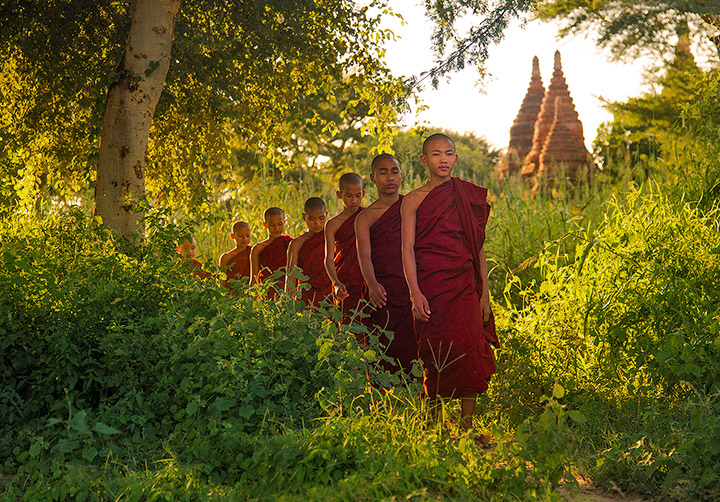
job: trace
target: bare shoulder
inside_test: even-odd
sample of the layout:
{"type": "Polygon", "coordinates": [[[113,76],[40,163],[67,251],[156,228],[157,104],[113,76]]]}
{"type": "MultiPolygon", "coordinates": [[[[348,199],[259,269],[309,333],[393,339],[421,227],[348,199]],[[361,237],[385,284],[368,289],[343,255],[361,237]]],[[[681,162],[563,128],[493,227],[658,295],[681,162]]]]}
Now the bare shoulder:
{"type": "Polygon", "coordinates": [[[373,214],[377,212],[375,207],[375,203],[373,203],[358,214],[355,220],[355,228],[362,228],[369,225],[369,224],[372,219],[373,214]]]}
{"type": "Polygon", "coordinates": [[[310,237],[311,233],[307,230],[306,232],[295,238],[290,242],[289,246],[292,251],[298,251],[302,246],[306,240],[310,237]]]}
{"type": "Polygon", "coordinates": [[[269,240],[267,239],[260,242],[259,242],[252,247],[251,253],[252,255],[256,255],[269,244],[269,240]]]}
{"type": "Polygon", "coordinates": [[[407,194],[403,199],[401,205],[401,212],[406,214],[408,213],[415,212],[420,204],[422,202],[429,192],[425,185],[407,194]]]}
{"type": "Polygon", "coordinates": [[[340,214],[328,220],[325,226],[325,234],[334,236],[335,233],[345,219],[346,219],[341,212],[340,214]]]}

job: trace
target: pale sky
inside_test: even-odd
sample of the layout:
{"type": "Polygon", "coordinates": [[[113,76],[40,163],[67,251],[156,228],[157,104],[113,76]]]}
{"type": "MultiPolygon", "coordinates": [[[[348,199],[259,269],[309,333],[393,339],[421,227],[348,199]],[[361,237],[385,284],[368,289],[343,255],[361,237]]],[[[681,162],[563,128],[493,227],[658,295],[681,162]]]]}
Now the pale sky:
{"type": "MultiPolygon", "coordinates": [[[[644,84],[643,71],[649,60],[638,60],[631,64],[610,62],[609,53],[598,48],[592,40],[581,37],[557,39],[557,25],[533,21],[522,27],[518,21],[507,30],[504,40],[498,45],[490,48],[487,67],[492,77],[481,90],[477,85],[477,72],[473,67],[451,75],[450,83],[442,80],[437,90],[433,90],[428,82],[420,97],[429,108],[418,115],[413,113],[405,117],[404,125],[410,127],[421,124],[484,136],[496,148],[506,148],[509,140],[509,131],[525,95],[530,81],[533,56],[538,55],[543,84],[547,90],[552,74],[555,49],[561,52],[563,71],[577,111],[584,127],[586,145],[590,151],[599,124],[612,118],[602,107],[600,97],[614,101],[624,101],[629,96],[637,96],[650,89],[644,84]]],[[[431,23],[425,18],[423,7],[417,4],[417,0],[393,0],[392,8],[403,15],[406,24],[402,26],[398,20],[387,21],[385,25],[393,30],[399,39],[388,44],[386,59],[391,70],[397,75],[418,75],[429,68],[433,60],[430,48],[431,23]]]]}

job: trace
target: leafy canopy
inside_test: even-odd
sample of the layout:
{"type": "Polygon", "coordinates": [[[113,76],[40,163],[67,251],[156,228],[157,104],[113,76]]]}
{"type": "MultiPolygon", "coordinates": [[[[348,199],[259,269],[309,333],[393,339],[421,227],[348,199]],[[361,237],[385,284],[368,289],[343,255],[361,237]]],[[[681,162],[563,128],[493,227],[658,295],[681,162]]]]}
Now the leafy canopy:
{"type": "MultiPolygon", "coordinates": [[[[382,46],[392,33],[379,27],[380,17],[388,12],[382,1],[361,8],[352,0],[269,0],[185,0],[176,21],[171,65],[151,130],[148,155],[147,186],[150,193],[173,202],[189,204],[208,178],[237,167],[230,145],[239,143],[273,157],[277,162],[290,162],[283,152],[290,145],[293,134],[285,125],[289,119],[309,113],[313,96],[332,96],[338,81],[351,88],[357,100],[368,103],[368,116],[363,125],[365,133],[381,135],[395,117],[403,82],[392,76],[381,60],[382,46]]],[[[107,86],[116,78],[115,67],[123,52],[131,18],[132,2],[101,0],[90,10],[82,0],[60,0],[56,2],[11,0],[0,4],[0,74],[5,87],[0,125],[0,148],[5,174],[15,182],[24,180],[31,186],[69,191],[82,189],[93,178],[107,86]]]]}

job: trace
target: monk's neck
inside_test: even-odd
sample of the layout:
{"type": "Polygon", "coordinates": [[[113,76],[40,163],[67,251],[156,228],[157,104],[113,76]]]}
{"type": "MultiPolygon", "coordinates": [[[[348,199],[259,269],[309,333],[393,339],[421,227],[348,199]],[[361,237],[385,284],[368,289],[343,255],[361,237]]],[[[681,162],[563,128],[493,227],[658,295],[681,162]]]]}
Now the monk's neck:
{"type": "Polygon", "coordinates": [[[383,207],[389,207],[399,200],[400,196],[399,191],[391,195],[379,193],[378,198],[379,205],[383,207]]]}
{"type": "Polygon", "coordinates": [[[432,189],[450,180],[452,176],[442,177],[435,177],[431,176],[426,186],[431,189],[432,189]]]}
{"type": "Polygon", "coordinates": [[[348,208],[344,208],[342,212],[340,214],[341,219],[346,219],[356,213],[359,209],[360,208],[353,210],[348,208]]]}
{"type": "Polygon", "coordinates": [[[278,236],[273,236],[269,235],[267,241],[268,245],[269,244],[275,241],[279,236],[280,238],[279,234],[278,236]]]}

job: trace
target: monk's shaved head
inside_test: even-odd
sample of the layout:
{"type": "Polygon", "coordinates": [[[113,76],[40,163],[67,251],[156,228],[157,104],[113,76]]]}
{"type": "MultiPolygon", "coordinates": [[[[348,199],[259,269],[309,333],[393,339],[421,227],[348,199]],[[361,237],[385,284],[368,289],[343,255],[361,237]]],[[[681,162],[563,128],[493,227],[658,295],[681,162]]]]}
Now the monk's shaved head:
{"type": "Polygon", "coordinates": [[[232,226],[232,232],[235,234],[239,233],[241,229],[250,229],[250,227],[248,223],[244,221],[236,221],[232,226]]]}
{"type": "Polygon", "coordinates": [[[326,206],[324,202],[321,198],[317,197],[310,197],[305,203],[304,207],[304,211],[306,214],[310,211],[316,211],[320,210],[323,211],[327,211],[326,206]]]}
{"type": "Polygon", "coordinates": [[[381,161],[386,160],[392,160],[398,167],[400,166],[399,162],[397,158],[391,154],[387,153],[383,153],[376,156],[373,160],[371,164],[371,170],[374,172],[381,161]]]}
{"type": "Polygon", "coordinates": [[[179,234],[178,233],[176,242],[179,247],[181,245],[186,241],[190,243],[196,243],[196,241],[194,237],[189,233],[182,233],[184,234],[179,234]]]}
{"type": "Polygon", "coordinates": [[[269,217],[276,216],[280,216],[284,219],[285,218],[285,214],[283,210],[281,208],[277,207],[269,207],[264,213],[264,220],[267,221],[269,217]]]}
{"type": "Polygon", "coordinates": [[[427,155],[430,144],[435,141],[440,140],[445,140],[451,143],[453,147],[453,150],[455,150],[455,144],[453,140],[448,136],[444,134],[440,133],[435,133],[427,138],[423,143],[422,150],[423,155],[427,155]]]}
{"type": "Polygon", "coordinates": [[[350,185],[358,185],[362,187],[364,184],[362,178],[358,174],[354,173],[346,173],[340,177],[339,182],[339,190],[342,191],[345,186],[350,185]]]}

